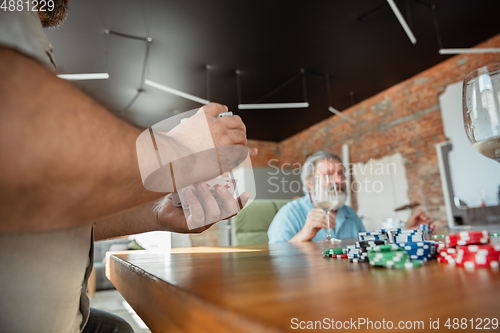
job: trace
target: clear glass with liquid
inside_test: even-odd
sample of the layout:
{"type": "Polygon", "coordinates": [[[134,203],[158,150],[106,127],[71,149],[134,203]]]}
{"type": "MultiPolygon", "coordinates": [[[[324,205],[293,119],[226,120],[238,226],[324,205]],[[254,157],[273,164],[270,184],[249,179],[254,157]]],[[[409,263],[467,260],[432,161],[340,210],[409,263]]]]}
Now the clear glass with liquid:
{"type": "Polygon", "coordinates": [[[319,208],[325,210],[327,229],[327,238],[324,240],[328,242],[339,241],[331,237],[331,235],[329,216],[330,211],[338,204],[339,200],[339,190],[338,186],[331,175],[320,175],[314,177],[313,182],[311,197],[314,205],[319,208]]]}
{"type": "Polygon", "coordinates": [[[479,68],[473,71],[466,76],[463,82],[463,113],[465,130],[468,137],[476,150],[485,156],[500,162],[500,63],[497,63],[479,68]]]}
{"type": "Polygon", "coordinates": [[[499,162],[500,162],[500,136],[496,137],[495,137],[484,140],[474,143],[473,142],[473,147],[480,153],[485,156],[491,159],[493,159],[499,162]]]}

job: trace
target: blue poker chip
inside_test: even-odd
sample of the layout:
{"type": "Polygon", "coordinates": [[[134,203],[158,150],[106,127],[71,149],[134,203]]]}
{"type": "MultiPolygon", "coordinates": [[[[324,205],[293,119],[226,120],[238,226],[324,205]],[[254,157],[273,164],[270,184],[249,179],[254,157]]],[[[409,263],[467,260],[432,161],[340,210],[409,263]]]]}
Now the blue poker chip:
{"type": "Polygon", "coordinates": [[[416,236],[397,236],[393,238],[395,239],[423,239],[425,238],[420,235],[416,236]]]}
{"type": "Polygon", "coordinates": [[[399,234],[395,234],[394,237],[424,237],[424,234],[422,233],[397,233],[399,234]]]}
{"type": "Polygon", "coordinates": [[[428,233],[430,230],[430,226],[427,224],[420,224],[418,227],[419,229],[424,231],[428,233]]]}
{"type": "Polygon", "coordinates": [[[416,252],[425,253],[431,253],[431,249],[429,247],[419,248],[413,248],[409,246],[406,246],[402,248],[409,253],[418,253],[416,252]]]}
{"type": "Polygon", "coordinates": [[[422,239],[424,238],[423,235],[415,235],[405,236],[399,235],[394,237],[396,239],[413,239],[413,238],[417,239],[422,238],[422,239]]]}
{"type": "Polygon", "coordinates": [[[405,230],[407,231],[402,231],[395,234],[396,235],[412,235],[423,234],[425,233],[421,230],[405,230]]]}
{"type": "Polygon", "coordinates": [[[422,242],[425,240],[421,239],[397,239],[399,240],[394,240],[394,243],[413,243],[422,242]]]}
{"type": "Polygon", "coordinates": [[[425,260],[434,258],[437,252],[434,243],[430,241],[423,241],[419,242],[415,242],[397,243],[397,245],[403,248],[408,254],[412,260],[425,260]]]}
{"type": "Polygon", "coordinates": [[[382,235],[386,234],[383,232],[375,231],[373,232],[360,232],[359,231],[358,236],[365,236],[369,235],[374,236],[378,235],[382,235]]]}
{"type": "Polygon", "coordinates": [[[429,247],[429,248],[435,244],[430,241],[419,241],[417,242],[395,242],[398,246],[405,247],[403,246],[418,247],[429,247]]]}
{"type": "Polygon", "coordinates": [[[363,250],[363,248],[357,247],[356,248],[348,249],[348,253],[349,251],[352,252],[362,252],[363,250]]]}
{"type": "Polygon", "coordinates": [[[413,251],[404,250],[411,256],[411,255],[424,256],[430,257],[435,256],[432,253],[428,252],[424,251],[426,250],[421,251],[417,250],[413,251]]]}
{"type": "Polygon", "coordinates": [[[413,250],[409,250],[403,249],[410,255],[420,255],[433,256],[433,255],[430,251],[430,250],[417,249],[413,250]]]}
{"type": "Polygon", "coordinates": [[[363,236],[361,235],[360,234],[359,239],[363,241],[378,240],[387,240],[388,238],[388,236],[387,235],[373,236],[363,236]]]}
{"type": "Polygon", "coordinates": [[[424,241],[424,238],[422,237],[396,237],[398,238],[394,238],[394,242],[400,243],[411,242],[420,242],[424,241]]]}
{"type": "Polygon", "coordinates": [[[395,236],[410,236],[423,235],[425,234],[421,231],[418,231],[414,232],[400,232],[395,234],[395,236]]]}
{"type": "Polygon", "coordinates": [[[432,247],[432,245],[424,245],[420,246],[410,243],[399,243],[402,248],[409,250],[415,250],[417,249],[430,251],[432,247]],[[405,244],[404,246],[401,244],[405,244]]]}
{"type": "Polygon", "coordinates": [[[430,253],[431,252],[431,248],[427,246],[423,247],[421,247],[401,246],[405,251],[410,252],[418,251],[422,252],[422,251],[430,253]]]}
{"type": "Polygon", "coordinates": [[[388,235],[386,234],[382,234],[366,235],[362,235],[360,234],[357,236],[362,237],[368,238],[373,237],[388,237],[388,235]]]}
{"type": "Polygon", "coordinates": [[[424,237],[421,235],[418,235],[414,236],[399,236],[393,237],[394,240],[398,239],[405,240],[405,239],[409,240],[409,241],[414,239],[415,241],[424,240],[424,237]]]}

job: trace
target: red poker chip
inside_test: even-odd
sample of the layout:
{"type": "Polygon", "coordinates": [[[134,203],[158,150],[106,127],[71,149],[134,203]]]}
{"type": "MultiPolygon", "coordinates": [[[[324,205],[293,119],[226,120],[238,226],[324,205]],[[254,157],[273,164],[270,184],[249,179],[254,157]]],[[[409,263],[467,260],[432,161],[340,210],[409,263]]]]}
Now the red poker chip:
{"type": "Polygon", "coordinates": [[[444,256],[447,255],[456,255],[458,253],[456,248],[443,248],[438,250],[439,254],[444,256]]]}
{"type": "MultiPolygon", "coordinates": [[[[442,257],[449,256],[455,256],[459,253],[456,251],[439,251],[439,256],[444,256],[442,257]]],[[[452,250],[455,248],[450,248],[450,250],[452,250]]]]}
{"type": "Polygon", "coordinates": [[[500,245],[496,245],[488,244],[486,245],[477,245],[459,246],[457,247],[457,251],[462,251],[465,255],[466,253],[483,254],[499,254],[500,252],[500,245]]]}
{"type": "Polygon", "coordinates": [[[490,234],[489,231],[485,230],[480,230],[482,231],[466,231],[449,235],[450,236],[446,236],[451,240],[463,239],[475,237],[480,238],[489,238],[490,234]]]}
{"type": "Polygon", "coordinates": [[[454,261],[456,258],[456,256],[448,255],[444,255],[446,256],[439,257],[447,260],[453,259],[454,261]]]}
{"type": "Polygon", "coordinates": [[[470,258],[490,258],[496,260],[497,260],[500,258],[500,254],[478,254],[460,253],[458,253],[457,257],[470,258]]]}
{"type": "Polygon", "coordinates": [[[457,251],[457,256],[470,257],[491,257],[495,258],[500,256],[500,253],[470,253],[461,251],[457,251]]]}
{"type": "Polygon", "coordinates": [[[438,257],[437,259],[438,263],[449,263],[447,264],[453,263],[454,265],[455,261],[453,258],[438,257]]]}
{"type": "Polygon", "coordinates": [[[482,263],[488,263],[492,261],[499,261],[500,259],[499,255],[495,256],[462,256],[458,255],[455,259],[457,262],[463,262],[470,261],[481,264],[482,263]]]}
{"type": "Polygon", "coordinates": [[[456,258],[456,255],[452,255],[445,254],[441,255],[437,258],[454,258],[452,259],[456,258]]]}
{"type": "Polygon", "coordinates": [[[436,244],[436,246],[438,250],[441,249],[446,248],[446,244],[444,242],[440,242],[436,244]]]}
{"type": "Polygon", "coordinates": [[[446,239],[446,241],[447,243],[452,242],[466,241],[473,240],[478,240],[485,239],[489,240],[490,238],[487,236],[481,237],[471,236],[473,237],[461,238],[452,238],[446,239]]]}
{"type": "Polygon", "coordinates": [[[495,261],[491,261],[484,264],[477,263],[472,261],[466,261],[459,263],[457,261],[456,266],[468,268],[491,268],[498,269],[500,266],[500,262],[497,260],[493,260],[495,261]]]}
{"type": "Polygon", "coordinates": [[[446,243],[448,247],[462,246],[467,245],[481,245],[488,244],[490,240],[489,238],[478,238],[472,237],[474,238],[466,239],[468,240],[463,239],[455,241],[446,239],[446,243]]]}
{"type": "Polygon", "coordinates": [[[348,257],[348,255],[346,254],[342,254],[338,255],[332,255],[332,258],[341,259],[347,259],[348,257]]]}
{"type": "Polygon", "coordinates": [[[491,234],[487,231],[471,231],[468,233],[460,234],[454,234],[446,236],[446,238],[453,239],[465,239],[475,237],[479,238],[484,237],[489,237],[490,235],[491,234]]]}

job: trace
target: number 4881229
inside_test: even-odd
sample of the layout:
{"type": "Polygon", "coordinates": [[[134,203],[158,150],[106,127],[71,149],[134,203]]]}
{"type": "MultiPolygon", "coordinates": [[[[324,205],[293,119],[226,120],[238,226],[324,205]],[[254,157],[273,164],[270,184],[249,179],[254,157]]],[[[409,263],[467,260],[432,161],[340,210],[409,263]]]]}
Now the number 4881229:
{"type": "Polygon", "coordinates": [[[444,325],[446,327],[449,329],[484,329],[489,330],[487,329],[492,329],[496,330],[498,327],[498,319],[496,318],[489,319],[489,318],[482,319],[482,318],[471,319],[463,318],[449,318],[444,325]]]}
{"type": "Polygon", "coordinates": [[[26,0],[28,1],[20,0],[3,0],[0,6],[0,10],[7,11],[12,11],[10,12],[16,11],[20,12],[21,11],[53,11],[55,6],[53,0],[26,0]]]}

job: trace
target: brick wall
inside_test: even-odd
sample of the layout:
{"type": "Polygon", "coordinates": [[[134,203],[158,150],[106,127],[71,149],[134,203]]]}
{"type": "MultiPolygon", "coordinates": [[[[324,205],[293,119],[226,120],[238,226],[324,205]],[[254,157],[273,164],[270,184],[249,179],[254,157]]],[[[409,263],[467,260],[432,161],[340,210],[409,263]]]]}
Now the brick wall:
{"type": "MultiPolygon", "coordinates": [[[[333,116],[279,143],[250,140],[249,145],[259,148],[259,156],[252,160],[253,167],[266,167],[268,159],[277,158],[280,164],[287,163],[303,163],[307,156],[319,150],[329,151],[341,155],[341,146],[346,143],[350,146],[350,158],[352,163],[366,163],[372,158],[377,159],[390,154],[399,153],[403,156],[409,188],[409,197],[411,202],[420,202],[423,210],[439,223],[446,223],[445,210],[437,159],[434,145],[445,140],[439,106],[438,95],[446,85],[462,80],[467,73],[481,66],[500,61],[500,55],[497,53],[457,55],[433,67],[343,111],[347,115],[357,121],[355,125],[337,116],[333,116]]],[[[500,47],[500,34],[478,45],[478,47],[500,47]]],[[[462,116],[459,111],[456,116],[462,116]]]]}
{"type": "Polygon", "coordinates": [[[248,146],[254,148],[258,148],[258,155],[251,159],[253,167],[268,167],[268,162],[272,159],[279,159],[280,153],[280,145],[274,142],[254,140],[248,140],[248,146]]]}

